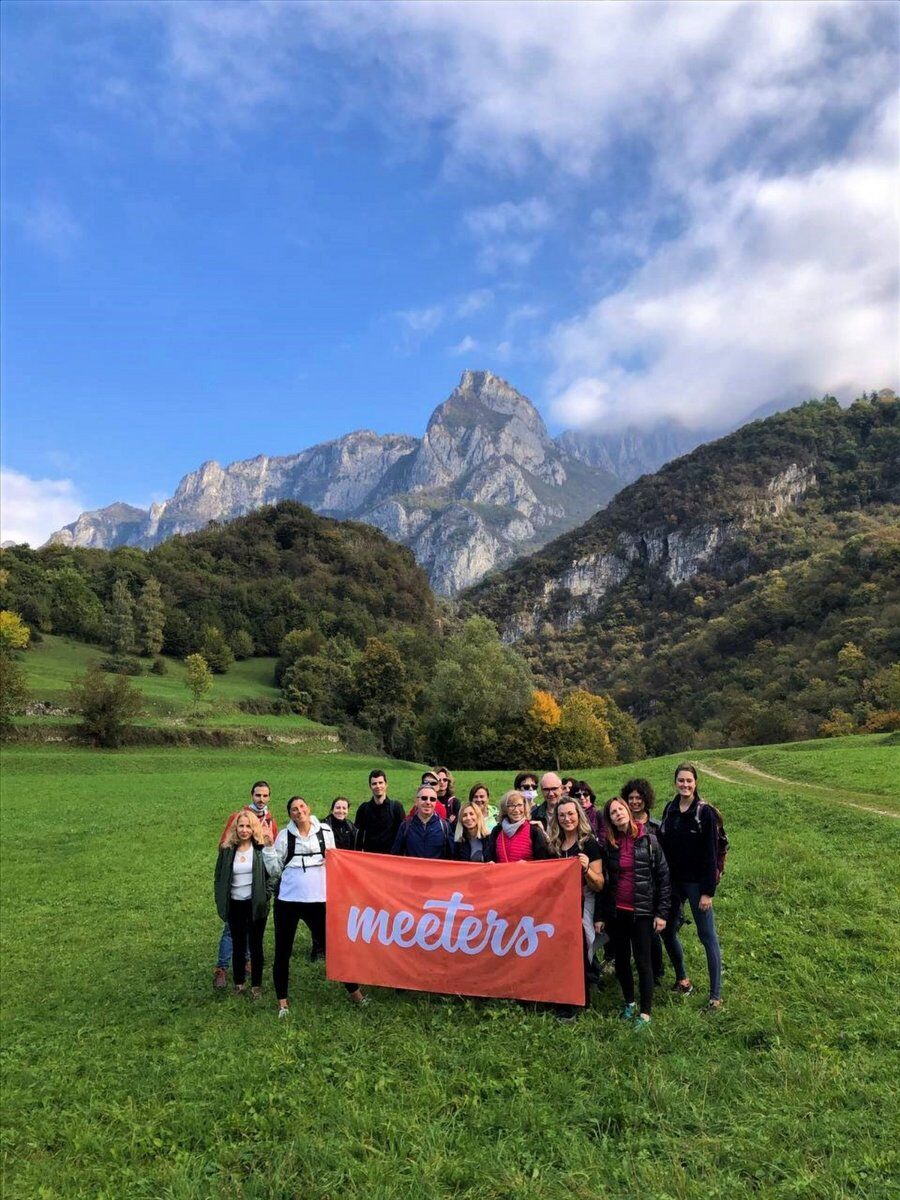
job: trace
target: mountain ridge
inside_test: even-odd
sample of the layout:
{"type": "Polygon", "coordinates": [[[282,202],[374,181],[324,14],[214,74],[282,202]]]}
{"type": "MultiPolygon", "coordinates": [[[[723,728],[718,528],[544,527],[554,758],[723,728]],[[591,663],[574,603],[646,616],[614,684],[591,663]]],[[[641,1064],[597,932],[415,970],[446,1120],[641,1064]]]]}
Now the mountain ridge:
{"type": "Polygon", "coordinates": [[[210,459],[182,477],[171,498],[144,510],[120,502],[85,514],[52,535],[48,544],[102,548],[130,545],[148,548],[176,534],[194,532],[212,521],[228,520],[282,499],[298,500],[321,515],[367,522],[413,550],[437,592],[452,596],[496,566],[580,523],[617,491],[621,481],[570,456],[551,439],[540,415],[527,398],[491,372],[466,370],[451,395],[432,412],[423,437],[359,430],[288,456],[259,455],[223,466],[210,459]]]}

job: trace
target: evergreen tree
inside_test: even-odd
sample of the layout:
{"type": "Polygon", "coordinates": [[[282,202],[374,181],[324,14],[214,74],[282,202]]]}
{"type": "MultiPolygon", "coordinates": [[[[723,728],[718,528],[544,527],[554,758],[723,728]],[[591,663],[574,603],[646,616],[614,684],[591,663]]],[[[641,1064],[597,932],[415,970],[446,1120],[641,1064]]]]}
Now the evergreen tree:
{"type": "Polygon", "coordinates": [[[126,655],[132,652],[135,641],[134,602],[124,579],[119,578],[114,583],[108,620],[108,628],[111,647],[116,654],[126,655]]]}
{"type": "Polygon", "coordinates": [[[138,625],[140,631],[143,653],[148,656],[154,656],[159,654],[163,646],[165,625],[165,613],[159,581],[151,575],[146,581],[139,596],[136,609],[138,625]]]}

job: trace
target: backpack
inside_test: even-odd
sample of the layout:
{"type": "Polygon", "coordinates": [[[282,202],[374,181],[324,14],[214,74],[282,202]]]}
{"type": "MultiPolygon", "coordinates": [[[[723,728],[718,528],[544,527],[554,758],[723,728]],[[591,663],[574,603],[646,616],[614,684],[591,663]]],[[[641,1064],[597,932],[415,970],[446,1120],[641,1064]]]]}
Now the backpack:
{"type": "Polygon", "coordinates": [[[311,857],[320,855],[324,858],[326,850],[324,835],[321,827],[315,832],[319,843],[319,851],[301,852],[296,852],[296,835],[289,830],[287,832],[287,851],[282,868],[282,873],[275,886],[274,894],[277,898],[280,891],[280,886],[284,870],[293,857],[311,857]]]}

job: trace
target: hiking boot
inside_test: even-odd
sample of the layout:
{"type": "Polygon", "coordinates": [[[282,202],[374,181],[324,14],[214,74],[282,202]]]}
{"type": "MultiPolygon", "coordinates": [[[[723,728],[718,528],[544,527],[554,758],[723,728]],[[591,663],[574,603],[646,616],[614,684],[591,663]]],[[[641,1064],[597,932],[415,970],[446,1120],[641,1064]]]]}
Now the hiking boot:
{"type": "Polygon", "coordinates": [[[683,996],[690,996],[694,991],[693,985],[689,979],[682,981],[678,981],[672,986],[671,991],[676,994],[683,996]]]}
{"type": "Polygon", "coordinates": [[[213,981],[213,987],[217,989],[224,989],[227,985],[227,973],[226,969],[218,965],[214,970],[213,981]]]}
{"type": "Polygon", "coordinates": [[[720,999],[710,999],[701,1011],[701,1015],[712,1015],[719,1012],[723,1005],[723,1001],[720,999]]]}

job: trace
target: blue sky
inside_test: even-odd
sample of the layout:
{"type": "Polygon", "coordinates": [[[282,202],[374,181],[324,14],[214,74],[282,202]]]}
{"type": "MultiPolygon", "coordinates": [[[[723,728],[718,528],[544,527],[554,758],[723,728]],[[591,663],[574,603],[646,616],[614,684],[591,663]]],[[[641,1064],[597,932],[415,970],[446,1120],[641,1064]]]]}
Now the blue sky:
{"type": "Polygon", "coordinates": [[[890,4],[530,4],[52,3],[3,4],[3,536],[37,542],[80,511],[123,499],[141,505],[170,494],[181,475],[202,462],[290,452],[360,427],[418,434],[465,367],[492,369],[534,399],[552,427],[608,428],[670,417],[699,424],[741,415],[774,398],[897,385],[897,12],[890,4]]]}

